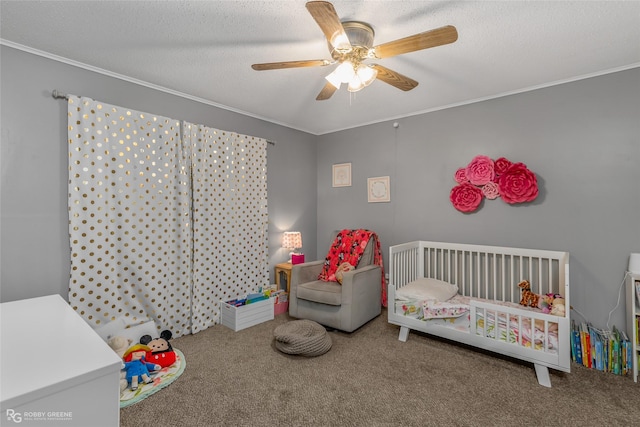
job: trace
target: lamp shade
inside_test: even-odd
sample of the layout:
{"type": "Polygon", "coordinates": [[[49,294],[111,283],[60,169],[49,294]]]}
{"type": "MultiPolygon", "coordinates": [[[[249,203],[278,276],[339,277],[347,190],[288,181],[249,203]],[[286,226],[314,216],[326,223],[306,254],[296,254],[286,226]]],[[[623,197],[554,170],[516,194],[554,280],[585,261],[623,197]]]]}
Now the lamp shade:
{"type": "Polygon", "coordinates": [[[302,247],[302,241],[301,232],[284,232],[283,236],[282,245],[283,248],[292,249],[297,249],[302,247]]]}

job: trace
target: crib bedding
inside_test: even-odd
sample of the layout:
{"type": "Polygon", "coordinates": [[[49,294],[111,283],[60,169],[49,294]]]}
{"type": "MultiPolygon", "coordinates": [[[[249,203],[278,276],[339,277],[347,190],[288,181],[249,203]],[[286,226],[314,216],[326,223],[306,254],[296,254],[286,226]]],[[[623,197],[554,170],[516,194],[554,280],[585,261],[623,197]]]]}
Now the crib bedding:
{"type": "Polygon", "coordinates": [[[543,350],[552,353],[556,353],[558,348],[558,340],[557,323],[553,323],[549,322],[548,330],[546,335],[544,329],[544,322],[534,322],[533,333],[530,319],[498,312],[498,321],[496,326],[496,312],[486,310],[486,312],[477,311],[476,334],[494,338],[498,335],[498,340],[513,344],[517,344],[537,350],[543,350]],[[547,338],[545,347],[545,334],[547,338]],[[486,324],[486,335],[485,334],[485,322],[486,324]],[[509,320],[507,324],[507,316],[509,320]]]}
{"type": "MultiPolygon", "coordinates": [[[[497,332],[499,341],[517,344],[537,350],[545,350],[552,353],[557,352],[558,344],[557,323],[548,322],[546,334],[547,338],[545,347],[545,324],[541,321],[534,321],[533,335],[531,331],[532,320],[525,317],[508,314],[500,311],[499,307],[511,307],[526,311],[541,312],[540,310],[507,302],[478,299],[474,300],[485,302],[497,306],[496,310],[484,309],[476,309],[475,333],[495,340],[497,332]],[[496,313],[499,320],[496,326],[496,313]]],[[[471,329],[470,302],[472,298],[457,294],[452,298],[443,302],[432,300],[411,299],[407,300],[401,299],[395,302],[396,311],[408,317],[424,321],[430,324],[454,329],[463,332],[469,333],[471,329]]]]}
{"type": "Polygon", "coordinates": [[[402,313],[406,316],[422,320],[442,318],[453,318],[462,316],[469,311],[469,302],[470,298],[457,294],[451,298],[443,302],[427,299],[418,298],[400,299],[396,299],[396,311],[402,313]]]}

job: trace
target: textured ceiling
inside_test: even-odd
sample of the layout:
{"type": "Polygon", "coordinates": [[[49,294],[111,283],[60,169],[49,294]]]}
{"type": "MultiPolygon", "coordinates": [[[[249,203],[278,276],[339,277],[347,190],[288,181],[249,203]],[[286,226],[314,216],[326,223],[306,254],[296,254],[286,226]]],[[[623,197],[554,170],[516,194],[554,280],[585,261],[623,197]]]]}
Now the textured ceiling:
{"type": "Polygon", "coordinates": [[[332,67],[301,68],[267,71],[252,71],[252,63],[330,58],[325,38],[301,1],[1,1],[1,43],[107,73],[314,134],[320,134],[439,109],[587,77],[640,66],[640,1],[332,1],[340,19],[365,21],[374,27],[376,45],[442,26],[454,25],[460,34],[456,43],[375,61],[420,82],[418,87],[406,93],[378,80],[360,92],[349,94],[344,86],[328,101],[315,101],[332,67]]]}

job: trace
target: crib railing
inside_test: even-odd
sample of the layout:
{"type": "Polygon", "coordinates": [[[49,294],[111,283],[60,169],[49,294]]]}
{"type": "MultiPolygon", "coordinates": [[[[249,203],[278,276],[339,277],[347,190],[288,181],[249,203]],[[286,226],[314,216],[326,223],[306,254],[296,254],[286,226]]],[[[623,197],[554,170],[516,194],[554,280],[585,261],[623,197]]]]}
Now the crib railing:
{"type": "Polygon", "coordinates": [[[525,279],[530,282],[532,292],[539,294],[552,293],[562,295],[568,307],[569,301],[568,270],[568,253],[564,252],[449,243],[418,241],[390,247],[390,283],[398,289],[419,277],[434,278],[458,285],[460,294],[468,297],[516,303],[520,301],[521,289],[516,285],[525,279]]]}

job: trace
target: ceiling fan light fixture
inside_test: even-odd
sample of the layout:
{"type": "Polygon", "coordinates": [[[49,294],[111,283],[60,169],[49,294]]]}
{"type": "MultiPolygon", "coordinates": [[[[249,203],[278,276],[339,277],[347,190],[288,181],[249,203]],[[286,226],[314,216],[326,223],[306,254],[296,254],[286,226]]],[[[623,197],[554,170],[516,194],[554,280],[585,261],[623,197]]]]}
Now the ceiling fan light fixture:
{"type": "Polygon", "coordinates": [[[361,64],[357,67],[356,74],[357,76],[365,87],[370,85],[377,77],[377,70],[369,66],[361,64]]]}
{"type": "Polygon", "coordinates": [[[350,43],[347,35],[343,32],[336,33],[331,39],[330,42],[334,49],[341,53],[347,53],[351,51],[352,47],[350,43]]]}
{"type": "Polygon", "coordinates": [[[351,80],[348,85],[348,91],[351,92],[355,92],[359,91],[365,87],[365,85],[362,81],[358,76],[359,75],[354,75],[354,76],[351,80]]]}
{"type": "Polygon", "coordinates": [[[340,88],[342,82],[335,69],[334,71],[325,77],[326,80],[333,85],[336,89],[340,88]]]}
{"type": "Polygon", "coordinates": [[[340,79],[341,83],[348,83],[352,80],[356,73],[354,67],[354,65],[348,60],[343,62],[336,68],[334,72],[340,79]]]}
{"type": "Polygon", "coordinates": [[[359,79],[355,78],[349,83],[348,87],[348,91],[352,93],[357,92],[361,90],[365,87],[360,81],[359,79]]]}

